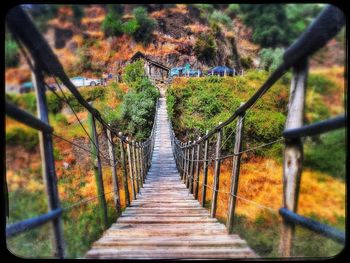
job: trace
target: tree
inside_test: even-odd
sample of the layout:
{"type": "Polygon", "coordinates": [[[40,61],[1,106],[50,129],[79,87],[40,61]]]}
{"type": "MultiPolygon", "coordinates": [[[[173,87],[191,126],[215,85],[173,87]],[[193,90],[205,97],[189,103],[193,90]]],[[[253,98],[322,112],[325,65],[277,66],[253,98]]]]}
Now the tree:
{"type": "Polygon", "coordinates": [[[245,24],[252,27],[254,32],[253,35],[253,41],[263,47],[270,47],[274,48],[279,46],[283,46],[287,44],[286,33],[289,30],[287,21],[286,8],[284,4],[273,4],[269,5],[263,4],[240,4],[240,10],[243,15],[243,20],[245,24]]]}
{"type": "Polygon", "coordinates": [[[214,37],[210,35],[201,34],[198,38],[195,44],[194,48],[194,52],[198,59],[201,60],[208,62],[214,58],[217,48],[214,37]]]}
{"type": "Polygon", "coordinates": [[[8,32],[6,32],[5,37],[5,67],[15,67],[18,65],[19,61],[19,51],[17,43],[13,40],[8,32]]]}
{"type": "Polygon", "coordinates": [[[120,14],[112,10],[110,10],[107,14],[101,25],[101,27],[106,36],[119,36],[123,34],[122,23],[121,19],[120,18],[120,14]]]}
{"type": "Polygon", "coordinates": [[[152,37],[152,33],[156,26],[156,21],[148,16],[147,10],[143,7],[138,7],[133,10],[134,20],[137,24],[138,25],[137,27],[133,21],[134,25],[133,26],[135,30],[132,34],[135,40],[135,41],[140,42],[146,45],[151,41],[152,37]]]}

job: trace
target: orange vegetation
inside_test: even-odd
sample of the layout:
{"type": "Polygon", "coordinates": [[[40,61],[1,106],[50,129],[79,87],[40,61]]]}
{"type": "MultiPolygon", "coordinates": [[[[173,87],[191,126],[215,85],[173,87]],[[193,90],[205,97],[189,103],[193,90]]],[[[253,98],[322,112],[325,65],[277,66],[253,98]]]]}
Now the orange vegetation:
{"type": "Polygon", "coordinates": [[[200,24],[197,23],[193,24],[187,25],[183,28],[188,28],[192,31],[190,32],[197,33],[201,33],[210,31],[211,29],[207,26],[200,24]]]}
{"type": "Polygon", "coordinates": [[[150,14],[151,17],[156,18],[164,17],[166,14],[166,9],[162,9],[162,10],[155,11],[150,14]]]}
{"type": "Polygon", "coordinates": [[[28,63],[23,63],[20,67],[16,68],[10,68],[5,71],[5,82],[8,84],[20,84],[23,82],[30,80],[31,74],[29,67],[27,64],[28,63]]]}
{"type": "MultiPolygon", "coordinates": [[[[282,204],[283,183],[282,185],[282,164],[272,159],[256,158],[246,162],[242,163],[241,168],[239,182],[239,186],[237,195],[243,199],[237,198],[237,206],[236,210],[237,214],[245,216],[251,220],[254,220],[263,213],[268,215],[269,211],[265,208],[257,205],[257,204],[274,209],[276,215],[282,204]]],[[[302,175],[298,211],[302,215],[316,215],[320,218],[335,223],[338,217],[345,217],[345,184],[342,182],[326,174],[309,170],[305,170],[302,175]]],[[[221,167],[219,191],[230,192],[230,180],[232,163],[224,162],[221,167]]],[[[226,216],[228,203],[228,194],[224,193],[219,193],[217,215],[219,219],[226,220],[226,216]]],[[[208,173],[208,184],[211,188],[213,184],[213,169],[211,166],[208,173]]],[[[207,187],[207,200],[211,200],[212,190],[207,187]]],[[[201,200],[202,178],[202,173],[200,176],[199,200],[201,200]]]]}
{"type": "Polygon", "coordinates": [[[187,5],[183,4],[176,4],[176,6],[169,9],[170,12],[175,13],[186,14],[188,12],[187,5]]]}

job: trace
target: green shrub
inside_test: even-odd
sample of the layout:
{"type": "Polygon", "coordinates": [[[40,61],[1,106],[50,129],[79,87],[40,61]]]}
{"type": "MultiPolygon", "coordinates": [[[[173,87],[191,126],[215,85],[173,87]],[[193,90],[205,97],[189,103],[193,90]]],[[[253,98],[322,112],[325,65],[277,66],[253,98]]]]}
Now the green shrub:
{"type": "Polygon", "coordinates": [[[142,60],[138,60],[132,63],[131,63],[125,67],[123,76],[122,77],[123,79],[131,88],[136,89],[140,87],[139,82],[143,80],[146,76],[144,70],[144,63],[142,60]]]}
{"type": "Polygon", "coordinates": [[[18,65],[19,61],[19,49],[16,42],[10,38],[5,38],[5,67],[15,67],[18,65]]]}
{"type": "Polygon", "coordinates": [[[64,114],[58,113],[54,115],[55,121],[59,123],[59,124],[68,125],[68,123],[67,119],[64,114]]]}
{"type": "Polygon", "coordinates": [[[214,37],[210,35],[201,34],[197,39],[194,48],[194,52],[198,59],[207,62],[207,61],[211,61],[215,56],[217,49],[216,43],[214,37]]]}
{"type": "Polygon", "coordinates": [[[308,79],[307,85],[308,89],[311,89],[318,93],[322,94],[326,94],[329,93],[335,89],[336,87],[335,83],[333,82],[323,75],[319,74],[309,74],[308,79]]]}
{"type": "Polygon", "coordinates": [[[323,134],[316,138],[307,140],[304,146],[305,151],[304,163],[305,167],[308,167],[318,171],[325,172],[330,174],[336,178],[340,178],[345,180],[346,172],[345,168],[346,161],[346,157],[345,130],[343,129],[341,130],[335,131],[323,134]]]}
{"type": "Polygon", "coordinates": [[[116,82],[114,82],[111,84],[111,88],[113,91],[114,95],[118,100],[122,100],[122,99],[125,94],[125,93],[116,82]]]}
{"type": "Polygon", "coordinates": [[[230,18],[227,15],[220,11],[216,10],[210,15],[209,19],[209,23],[212,24],[219,23],[225,25],[227,27],[228,27],[232,26],[232,22],[230,18]]]}
{"type": "Polygon", "coordinates": [[[119,36],[123,34],[123,25],[121,20],[119,16],[113,12],[108,12],[103,21],[101,25],[101,28],[103,32],[104,32],[106,36],[119,36]]]}
{"type": "Polygon", "coordinates": [[[152,37],[152,33],[155,28],[157,24],[157,22],[152,18],[148,16],[147,10],[143,7],[138,7],[133,10],[133,12],[134,18],[138,26],[135,25],[135,22],[129,22],[134,24],[128,27],[132,27],[137,29],[132,33],[132,35],[135,40],[135,41],[140,42],[146,45],[151,41],[152,37]]]}
{"type": "Polygon", "coordinates": [[[230,16],[236,15],[238,14],[240,9],[239,4],[229,4],[226,10],[225,11],[226,14],[230,16]]]}
{"type": "Polygon", "coordinates": [[[59,98],[54,94],[50,94],[46,96],[47,100],[47,103],[49,112],[56,113],[57,113],[62,109],[63,103],[61,99],[59,98]]]}
{"type": "Polygon", "coordinates": [[[252,68],[253,64],[253,62],[252,58],[248,56],[248,57],[241,58],[240,61],[243,68],[246,69],[252,68]]]}
{"type": "Polygon", "coordinates": [[[36,114],[37,107],[36,102],[36,97],[34,93],[32,92],[28,93],[22,94],[6,94],[6,99],[8,100],[17,106],[26,110],[33,114],[36,114]]]}
{"type": "Polygon", "coordinates": [[[140,27],[138,23],[135,19],[133,19],[128,21],[124,23],[123,24],[122,29],[124,33],[131,35],[133,35],[139,28],[140,27]]]}
{"type": "Polygon", "coordinates": [[[260,66],[264,69],[271,72],[272,71],[276,70],[277,68],[282,62],[284,51],[284,49],[282,48],[270,49],[272,48],[265,48],[260,50],[259,55],[261,59],[260,66]]]}
{"type": "Polygon", "coordinates": [[[6,132],[6,144],[14,146],[21,146],[28,150],[32,150],[35,149],[39,142],[38,133],[37,131],[30,129],[25,129],[17,127],[14,128],[7,131],[6,132]]]}
{"type": "Polygon", "coordinates": [[[128,65],[125,70],[124,78],[132,89],[123,97],[123,102],[121,105],[121,112],[122,126],[130,133],[134,135],[136,139],[146,139],[151,131],[153,124],[155,109],[155,105],[156,101],[159,96],[159,91],[155,88],[144,74],[143,65],[142,61],[138,61],[128,65]]]}

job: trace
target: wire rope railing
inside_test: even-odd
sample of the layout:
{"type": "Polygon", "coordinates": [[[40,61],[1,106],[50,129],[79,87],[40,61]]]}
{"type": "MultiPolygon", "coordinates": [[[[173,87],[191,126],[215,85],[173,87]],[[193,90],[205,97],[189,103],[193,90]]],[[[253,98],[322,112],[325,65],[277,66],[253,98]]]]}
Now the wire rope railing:
{"type": "Polygon", "coordinates": [[[131,198],[136,199],[151,163],[155,139],[155,130],[157,123],[158,101],[156,102],[154,119],[152,129],[148,138],[143,141],[135,141],[132,137],[128,137],[105,121],[100,113],[92,104],[85,100],[67,76],[60,62],[46,41],[20,6],[16,6],[9,11],[6,18],[7,25],[15,39],[19,43],[20,50],[33,73],[33,79],[38,107],[38,118],[19,108],[6,100],[6,114],[16,120],[39,131],[41,155],[44,169],[43,175],[49,204],[49,213],[17,222],[6,227],[6,237],[14,236],[52,221],[54,236],[55,257],[65,258],[65,245],[62,227],[62,213],[98,199],[99,213],[104,230],[107,228],[107,206],[105,196],[113,193],[114,204],[116,212],[121,213],[121,208],[117,170],[117,165],[120,164],[122,175],[122,184],[125,195],[126,206],[130,205],[131,196],[128,189],[130,184],[132,189],[131,198]],[[79,148],[92,156],[97,192],[95,196],[80,200],[62,208],[58,192],[57,179],[55,168],[55,160],[53,154],[53,137],[79,148]],[[49,123],[49,117],[46,96],[46,90],[50,91],[62,102],[66,103],[71,110],[91,145],[91,150],[55,132],[53,128],[49,123]],[[71,92],[71,94],[84,109],[88,111],[88,124],[91,130],[87,130],[65,94],[71,92]],[[105,193],[102,171],[101,159],[106,160],[107,164],[111,169],[113,190],[105,193]],[[102,129],[100,136],[106,138],[108,149],[108,157],[101,149],[96,124],[100,125],[102,129]],[[44,75],[53,78],[61,94],[49,86],[45,80],[44,75]],[[117,144],[113,139],[119,140],[120,157],[115,157],[117,144]],[[61,85],[65,86],[68,90],[64,92],[61,85]]]}
{"type": "Polygon", "coordinates": [[[181,142],[176,136],[170,120],[172,149],[176,164],[181,176],[189,190],[198,199],[200,162],[202,164],[202,206],[205,207],[206,197],[206,189],[211,188],[212,194],[210,212],[211,218],[216,216],[218,193],[229,194],[226,228],[229,233],[233,231],[236,203],[236,199],[241,199],[254,205],[274,212],[278,212],[282,218],[282,226],[280,244],[280,255],[285,256],[291,256],[295,225],[301,226],[330,238],[344,245],[345,239],[345,234],[339,230],[300,215],[296,213],[302,167],[302,156],[303,146],[300,138],[326,132],[345,127],[346,123],[345,115],[309,125],[303,126],[303,116],[308,66],[308,58],[323,46],[339,32],[345,23],[345,17],[341,10],[334,6],[328,5],[309,26],[301,36],[285,51],[281,65],[270,75],[264,83],[246,102],[241,104],[228,119],[216,126],[194,141],[181,142]],[[258,203],[238,195],[238,187],[242,154],[275,144],[284,141],[283,188],[283,207],[278,210],[258,203]],[[289,69],[292,69],[292,76],[287,118],[284,131],[281,137],[254,147],[243,150],[242,144],[244,129],[244,119],[255,104],[289,69]],[[230,192],[219,190],[220,167],[222,159],[232,158],[232,166],[230,182],[230,192]],[[233,154],[222,155],[223,146],[229,139],[235,133],[233,154]],[[222,144],[223,129],[237,119],[236,129],[232,131],[222,144]],[[208,175],[208,167],[214,162],[213,183],[210,187],[207,183],[208,175]],[[209,148],[213,149],[214,157],[209,157],[209,148]],[[211,139],[216,139],[216,143],[211,145],[207,142],[211,139]]]}

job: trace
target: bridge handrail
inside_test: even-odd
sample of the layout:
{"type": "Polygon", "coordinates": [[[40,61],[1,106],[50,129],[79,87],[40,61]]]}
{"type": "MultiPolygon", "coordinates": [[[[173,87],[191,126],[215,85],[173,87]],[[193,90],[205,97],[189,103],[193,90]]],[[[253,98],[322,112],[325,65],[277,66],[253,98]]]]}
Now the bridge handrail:
{"type": "MultiPolygon", "coordinates": [[[[120,201],[116,170],[117,163],[114,151],[115,144],[112,138],[112,133],[120,140],[122,172],[126,206],[130,206],[130,198],[128,189],[127,168],[127,162],[129,166],[133,198],[136,199],[136,194],[140,188],[135,189],[135,180],[142,185],[150,166],[155,140],[155,131],[157,123],[158,101],[157,99],[153,124],[149,137],[144,141],[136,142],[108,124],[103,118],[98,110],[85,100],[67,76],[60,62],[44,38],[21,7],[17,6],[11,9],[6,16],[7,25],[20,47],[24,45],[31,55],[32,63],[24,51],[24,55],[33,73],[38,107],[39,118],[34,116],[11,103],[6,100],[6,114],[18,121],[41,132],[40,144],[43,166],[45,170],[43,174],[49,202],[49,212],[45,214],[14,223],[6,227],[6,236],[9,237],[40,226],[50,221],[53,223],[55,246],[55,256],[61,258],[65,256],[64,242],[61,219],[62,213],[74,207],[98,198],[101,209],[101,220],[105,230],[107,226],[107,211],[105,194],[114,193],[115,210],[121,213],[120,201]],[[69,102],[63,99],[53,90],[56,96],[68,103],[76,117],[92,143],[92,151],[81,148],[93,155],[98,195],[89,199],[79,201],[68,207],[61,208],[57,185],[52,139],[53,135],[74,145],[74,143],[53,133],[53,129],[49,122],[45,90],[47,86],[42,73],[60,79],[78,101],[89,113],[88,119],[90,123],[91,137],[87,132],[69,102]],[[112,169],[113,191],[104,193],[101,161],[101,157],[108,159],[112,169]],[[101,124],[107,136],[107,142],[109,150],[110,158],[107,158],[100,152],[95,120],[101,124]],[[127,144],[127,155],[125,151],[124,144],[127,144]]],[[[59,83],[56,81],[59,88],[66,99],[59,83]]]]}
{"type": "Polygon", "coordinates": [[[298,224],[332,239],[340,243],[345,243],[345,233],[334,228],[302,216],[296,213],[302,167],[303,146],[300,138],[326,132],[345,127],[346,123],[345,114],[334,118],[303,126],[303,113],[306,87],[307,61],[309,57],[323,46],[340,31],[345,22],[345,17],[342,11],[334,6],[328,5],[316,18],[294,43],[285,51],[282,64],[270,75],[262,86],[246,102],[241,104],[229,118],[209,131],[203,136],[194,141],[181,142],[176,136],[172,126],[171,120],[169,120],[171,129],[170,134],[174,158],[181,177],[197,200],[199,184],[199,163],[203,161],[202,198],[202,206],[205,207],[206,197],[206,187],[212,188],[212,195],[210,212],[212,217],[215,217],[218,192],[222,192],[230,195],[227,213],[227,231],[232,234],[233,222],[237,198],[243,199],[263,208],[279,213],[283,219],[280,244],[280,251],[283,256],[291,256],[294,224],[298,224]],[[240,159],[242,153],[251,150],[241,151],[243,127],[243,121],[247,112],[272,86],[289,68],[293,68],[293,77],[291,83],[290,98],[288,108],[288,114],[284,131],[281,138],[272,143],[283,140],[285,144],[284,157],[283,182],[283,207],[278,210],[248,200],[237,195],[240,169],[240,159]],[[222,134],[223,128],[236,119],[238,117],[234,145],[234,154],[227,156],[233,158],[231,177],[231,188],[230,192],[219,191],[219,183],[221,156],[222,134]],[[208,187],[207,182],[209,161],[215,161],[213,187],[208,187]],[[208,158],[208,140],[216,134],[215,158],[208,158]],[[204,158],[200,159],[201,147],[204,142],[204,158]]]}

